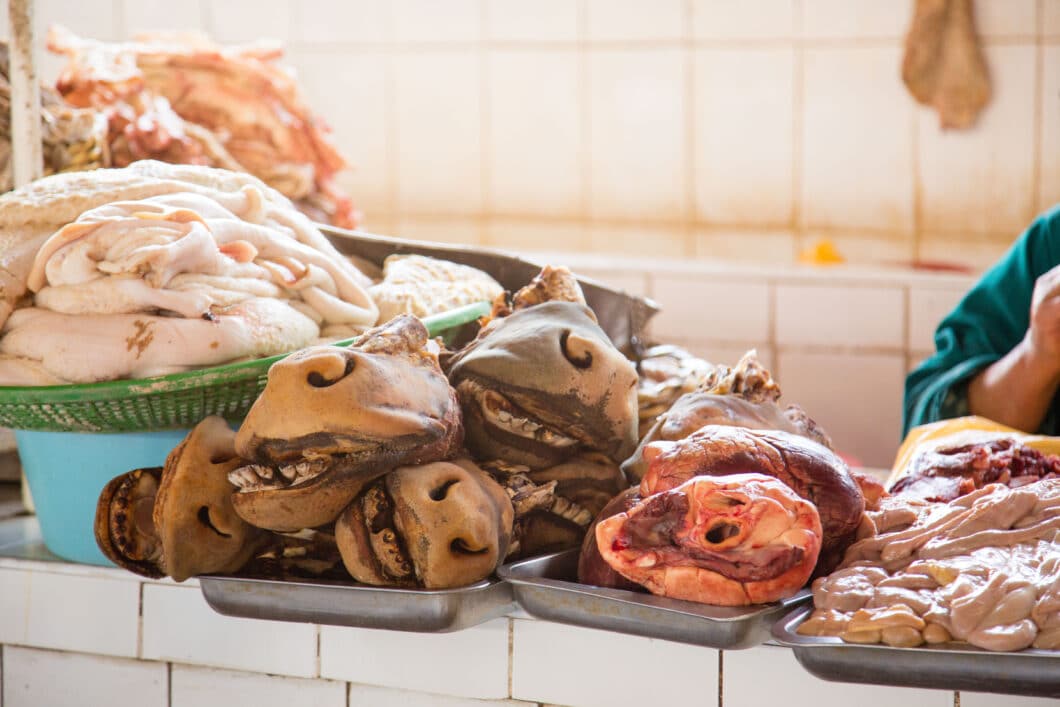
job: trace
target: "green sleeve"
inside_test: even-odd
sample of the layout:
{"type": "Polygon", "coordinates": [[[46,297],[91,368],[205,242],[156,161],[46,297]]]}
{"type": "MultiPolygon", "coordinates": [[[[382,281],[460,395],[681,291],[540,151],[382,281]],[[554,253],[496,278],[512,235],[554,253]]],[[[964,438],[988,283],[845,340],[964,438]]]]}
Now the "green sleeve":
{"type": "MultiPolygon", "coordinates": [[[[1021,341],[1029,327],[1029,313],[1034,284],[1037,278],[1060,263],[1060,205],[1043,214],[1023,233],[999,262],[989,269],[949,315],[942,320],[935,334],[936,353],[908,375],[905,386],[903,435],[913,426],[968,414],[967,383],[977,372],[1003,357],[1021,341]]],[[[1051,409],[1042,425],[1044,432],[1055,429],[1055,416],[1051,409]]]]}

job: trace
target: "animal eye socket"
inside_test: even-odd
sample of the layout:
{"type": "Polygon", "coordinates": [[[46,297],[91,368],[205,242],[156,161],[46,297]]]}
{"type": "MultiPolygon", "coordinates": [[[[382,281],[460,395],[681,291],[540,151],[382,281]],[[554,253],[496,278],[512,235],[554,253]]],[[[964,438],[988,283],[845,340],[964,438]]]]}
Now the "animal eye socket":
{"type": "Polygon", "coordinates": [[[592,352],[587,349],[580,353],[571,350],[569,341],[571,333],[570,330],[564,330],[560,338],[560,344],[563,355],[571,364],[580,369],[587,369],[592,365],[593,359],[592,352]]]}
{"type": "Polygon", "coordinates": [[[353,357],[346,360],[344,371],[340,377],[330,380],[324,377],[324,375],[317,371],[313,371],[308,374],[306,379],[308,384],[313,387],[320,388],[327,387],[333,385],[352,373],[355,367],[355,363],[353,357]]]}

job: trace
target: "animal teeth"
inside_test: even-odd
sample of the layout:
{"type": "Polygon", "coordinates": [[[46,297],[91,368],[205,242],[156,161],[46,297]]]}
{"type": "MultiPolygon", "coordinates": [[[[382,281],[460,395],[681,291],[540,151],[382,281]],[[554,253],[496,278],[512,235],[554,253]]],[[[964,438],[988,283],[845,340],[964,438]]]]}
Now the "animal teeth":
{"type": "Polygon", "coordinates": [[[296,476],[296,472],[295,465],[285,465],[279,467],[280,473],[289,481],[293,481],[296,476]]]}

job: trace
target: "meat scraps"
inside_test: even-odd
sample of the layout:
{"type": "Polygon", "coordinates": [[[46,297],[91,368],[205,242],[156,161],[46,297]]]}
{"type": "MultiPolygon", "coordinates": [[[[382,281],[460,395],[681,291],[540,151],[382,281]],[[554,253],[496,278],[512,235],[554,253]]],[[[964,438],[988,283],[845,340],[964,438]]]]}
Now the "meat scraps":
{"type": "Polygon", "coordinates": [[[1013,438],[1006,437],[954,446],[927,448],[915,454],[909,463],[905,472],[892,485],[890,492],[895,495],[929,501],[948,502],[991,483],[1001,483],[1015,488],[1044,479],[1060,477],[1060,456],[1048,455],[1025,445],[1013,438]]]}
{"type": "Polygon", "coordinates": [[[821,545],[821,524],[816,508],[778,480],[761,474],[738,474],[719,477],[696,477],[672,489],[650,494],[627,510],[602,520],[595,528],[596,542],[602,557],[615,571],[658,595],[716,605],[738,606],[776,601],[792,595],[806,583],[815,566],[821,545]]]}

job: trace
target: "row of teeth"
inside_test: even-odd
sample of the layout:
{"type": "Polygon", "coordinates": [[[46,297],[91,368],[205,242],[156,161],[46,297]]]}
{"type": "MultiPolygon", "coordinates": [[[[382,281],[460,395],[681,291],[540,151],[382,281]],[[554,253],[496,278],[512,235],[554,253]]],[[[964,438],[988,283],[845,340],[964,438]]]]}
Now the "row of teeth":
{"type": "Polygon", "coordinates": [[[303,461],[298,463],[274,467],[259,465],[249,465],[235,469],[228,474],[228,481],[243,491],[249,491],[294,486],[314,478],[324,471],[326,465],[316,462],[303,461]]]}
{"type": "Polygon", "coordinates": [[[487,419],[495,426],[518,436],[528,439],[532,439],[554,447],[565,447],[577,444],[575,439],[557,433],[530,419],[514,415],[502,408],[494,409],[484,401],[482,408],[487,419]]]}

